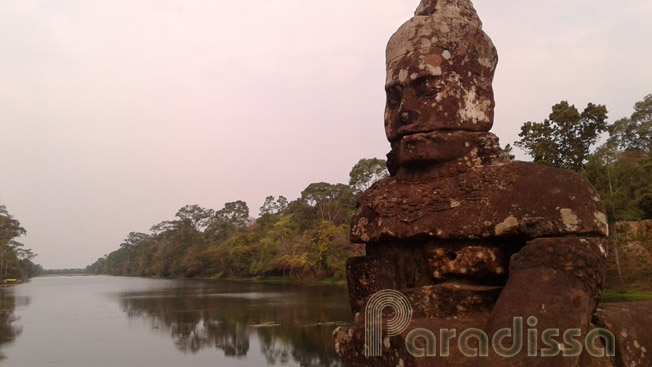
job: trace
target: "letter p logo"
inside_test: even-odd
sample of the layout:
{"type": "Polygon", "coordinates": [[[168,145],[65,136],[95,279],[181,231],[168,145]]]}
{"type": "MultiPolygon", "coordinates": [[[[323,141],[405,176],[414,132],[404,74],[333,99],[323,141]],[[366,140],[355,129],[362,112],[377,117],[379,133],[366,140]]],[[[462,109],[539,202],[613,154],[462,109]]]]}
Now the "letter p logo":
{"type": "Polygon", "coordinates": [[[412,318],[412,308],[406,296],[395,290],[388,289],[377,292],[371,296],[365,308],[365,357],[378,357],[382,356],[383,339],[382,336],[382,326],[383,310],[388,307],[392,308],[395,314],[393,318],[387,321],[387,336],[395,336],[406,330],[412,318]]]}

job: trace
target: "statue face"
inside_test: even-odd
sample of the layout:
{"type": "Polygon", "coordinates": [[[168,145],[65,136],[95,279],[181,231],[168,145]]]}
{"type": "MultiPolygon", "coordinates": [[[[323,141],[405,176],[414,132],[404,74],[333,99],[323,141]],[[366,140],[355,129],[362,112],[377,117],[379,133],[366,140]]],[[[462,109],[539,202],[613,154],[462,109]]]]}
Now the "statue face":
{"type": "Polygon", "coordinates": [[[414,52],[390,62],[387,70],[385,122],[386,136],[391,143],[398,143],[404,136],[445,130],[488,131],[492,126],[494,105],[490,79],[470,67],[475,63],[463,65],[461,60],[455,60],[448,50],[432,47],[426,54],[414,52]]]}

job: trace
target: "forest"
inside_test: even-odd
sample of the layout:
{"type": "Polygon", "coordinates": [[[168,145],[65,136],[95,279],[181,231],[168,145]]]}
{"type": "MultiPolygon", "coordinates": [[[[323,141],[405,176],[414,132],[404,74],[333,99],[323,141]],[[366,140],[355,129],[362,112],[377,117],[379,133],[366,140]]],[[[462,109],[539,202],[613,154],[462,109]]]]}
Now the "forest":
{"type": "Polygon", "coordinates": [[[304,280],[343,279],[345,272],[345,262],[348,257],[361,253],[363,247],[352,245],[349,239],[349,221],[354,209],[356,195],[365,190],[375,181],[388,175],[384,159],[362,159],[350,170],[350,184],[310,183],[296,200],[290,201],[283,197],[268,196],[259,210],[259,217],[251,220],[247,204],[240,200],[226,203],[222,209],[215,210],[194,205],[187,205],[179,209],[173,219],[153,225],[149,234],[130,232],[117,250],[99,259],[87,268],[88,272],[99,274],[184,278],[231,278],[280,277],[304,280]]]}

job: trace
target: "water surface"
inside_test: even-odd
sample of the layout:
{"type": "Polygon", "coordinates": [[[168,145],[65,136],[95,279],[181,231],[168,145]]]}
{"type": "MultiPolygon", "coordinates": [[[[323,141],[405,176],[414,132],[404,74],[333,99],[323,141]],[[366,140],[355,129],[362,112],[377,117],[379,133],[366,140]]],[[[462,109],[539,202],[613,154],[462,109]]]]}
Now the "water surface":
{"type": "Polygon", "coordinates": [[[340,366],[333,347],[332,331],[335,327],[352,319],[344,287],[336,286],[304,287],[245,282],[169,280],[102,276],[36,278],[28,283],[0,290],[0,359],[0,366],[12,367],[71,366],[143,367],[184,366],[340,366]]]}

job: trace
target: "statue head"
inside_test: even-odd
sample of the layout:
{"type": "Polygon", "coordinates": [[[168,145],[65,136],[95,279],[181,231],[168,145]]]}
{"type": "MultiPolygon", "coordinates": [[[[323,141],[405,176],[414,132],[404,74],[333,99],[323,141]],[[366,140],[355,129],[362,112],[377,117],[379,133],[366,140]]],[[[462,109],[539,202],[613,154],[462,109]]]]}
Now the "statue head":
{"type": "MultiPolygon", "coordinates": [[[[481,29],[481,22],[469,0],[423,0],[414,16],[399,28],[389,41],[386,52],[387,74],[386,84],[387,102],[385,112],[385,128],[387,137],[394,149],[415,139],[423,141],[424,135],[451,131],[488,132],[493,125],[494,105],[492,81],[497,61],[497,52],[491,40],[481,29]]],[[[447,150],[442,146],[440,150],[447,150]]]]}

